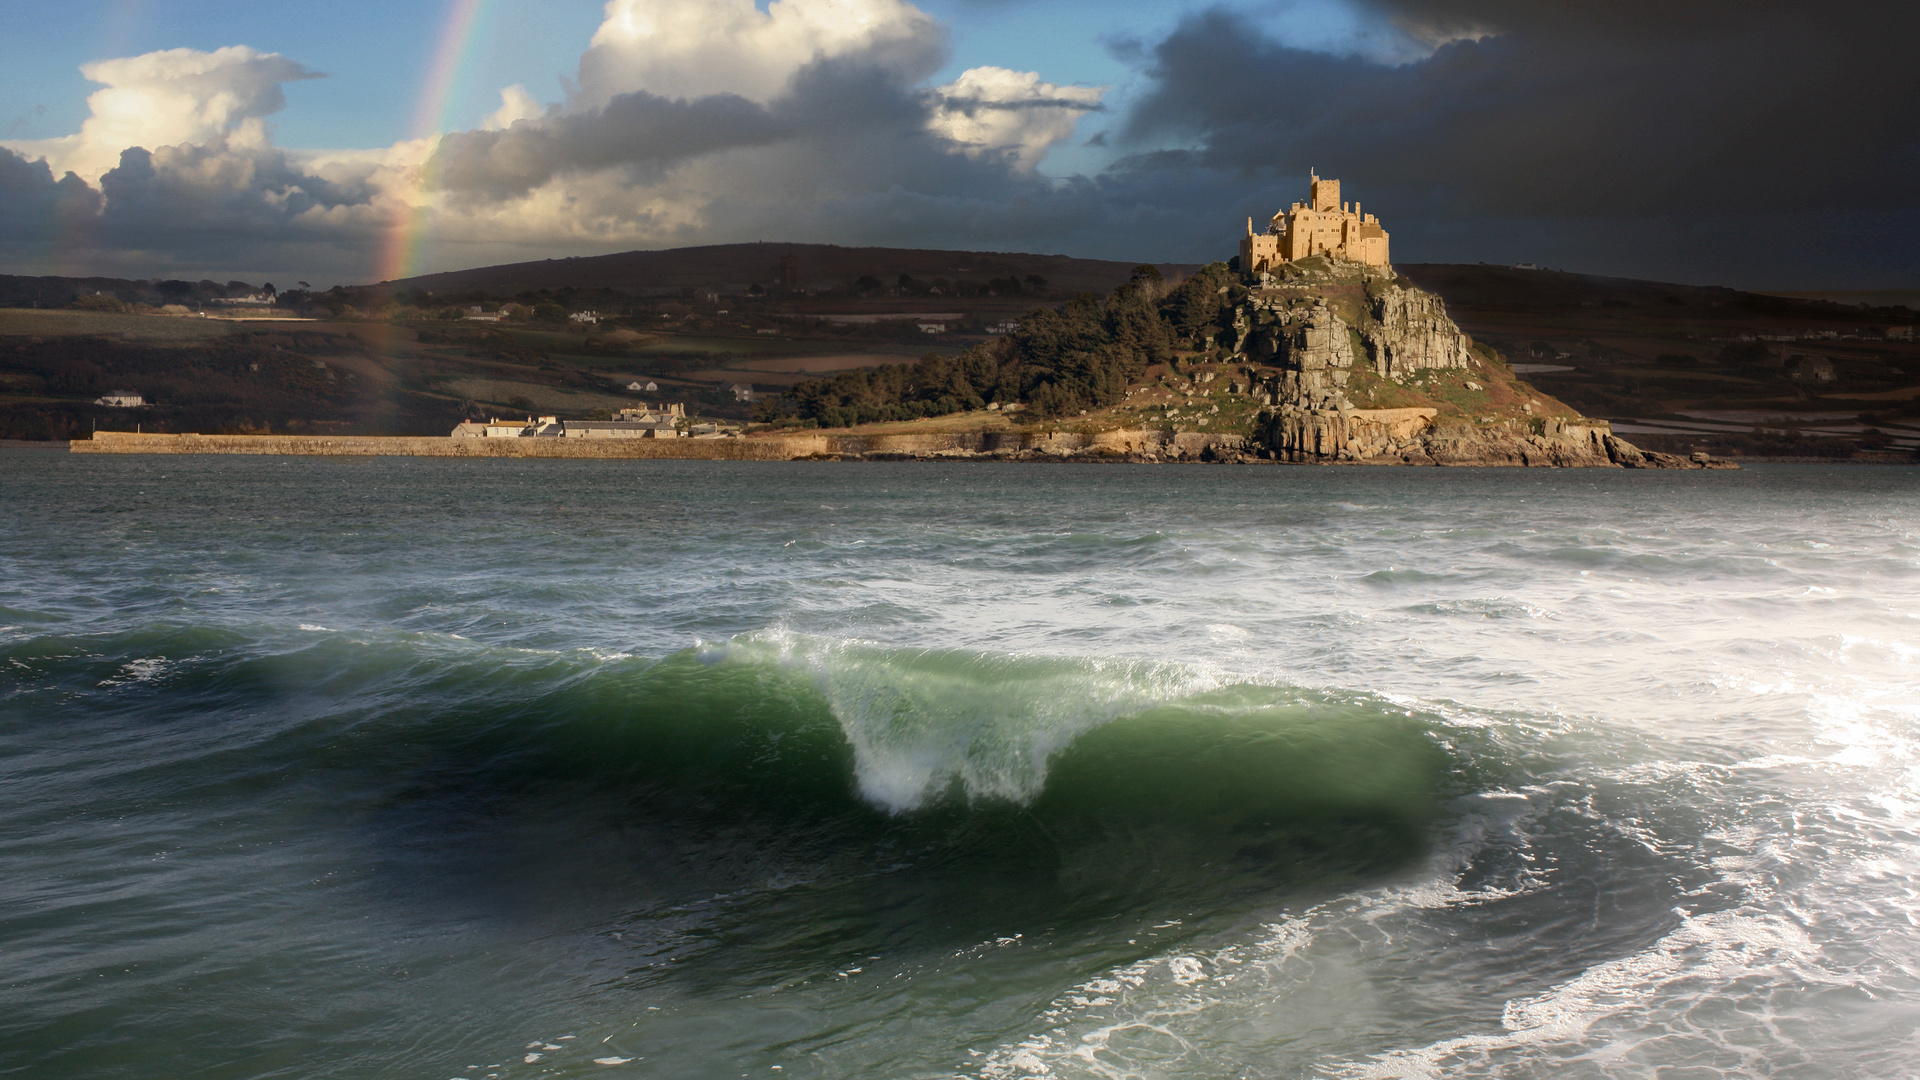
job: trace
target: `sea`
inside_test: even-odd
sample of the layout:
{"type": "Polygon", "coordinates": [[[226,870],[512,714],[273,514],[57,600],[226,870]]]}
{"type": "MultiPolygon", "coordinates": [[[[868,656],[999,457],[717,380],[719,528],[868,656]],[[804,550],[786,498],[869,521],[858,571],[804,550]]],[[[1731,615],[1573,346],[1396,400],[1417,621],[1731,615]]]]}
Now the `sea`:
{"type": "Polygon", "coordinates": [[[1038,464],[125,457],[0,450],[0,1077],[65,1078],[1193,1078],[1920,1077],[1920,470],[1899,467],[1753,466],[1738,472],[1038,464]]]}

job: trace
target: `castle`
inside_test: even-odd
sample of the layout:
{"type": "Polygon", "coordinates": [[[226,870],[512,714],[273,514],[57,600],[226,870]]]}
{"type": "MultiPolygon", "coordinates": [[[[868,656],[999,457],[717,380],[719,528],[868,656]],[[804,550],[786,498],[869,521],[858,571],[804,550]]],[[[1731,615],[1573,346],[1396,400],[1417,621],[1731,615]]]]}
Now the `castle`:
{"type": "Polygon", "coordinates": [[[1322,254],[1380,267],[1389,265],[1388,235],[1375,216],[1361,214],[1359,203],[1342,204],[1339,180],[1323,180],[1312,174],[1309,203],[1297,203],[1273,216],[1265,233],[1255,234],[1251,217],[1240,246],[1240,269],[1251,274],[1272,270],[1281,264],[1322,254]]]}

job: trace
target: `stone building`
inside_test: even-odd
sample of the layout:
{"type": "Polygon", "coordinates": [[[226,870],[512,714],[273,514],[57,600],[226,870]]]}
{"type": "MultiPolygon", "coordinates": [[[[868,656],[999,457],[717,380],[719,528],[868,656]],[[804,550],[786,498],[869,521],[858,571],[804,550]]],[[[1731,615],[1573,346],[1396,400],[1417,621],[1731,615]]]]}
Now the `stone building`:
{"type": "Polygon", "coordinates": [[[1315,175],[1310,180],[1310,200],[1274,214],[1265,233],[1256,234],[1250,217],[1240,247],[1240,270],[1255,273],[1272,270],[1280,264],[1321,254],[1379,267],[1389,266],[1389,237],[1375,216],[1363,214],[1359,203],[1342,203],[1339,180],[1324,180],[1315,175]]]}
{"type": "Polygon", "coordinates": [[[613,421],[565,420],[555,416],[528,417],[524,420],[500,419],[462,421],[453,430],[450,436],[458,438],[675,438],[680,434],[676,421],[684,418],[683,406],[674,404],[661,406],[658,410],[640,409],[622,410],[613,421]]]}
{"type": "Polygon", "coordinates": [[[1829,382],[1835,380],[1835,369],[1830,359],[1823,356],[1808,354],[1796,354],[1787,361],[1788,378],[1798,381],[1808,381],[1829,382]]]}

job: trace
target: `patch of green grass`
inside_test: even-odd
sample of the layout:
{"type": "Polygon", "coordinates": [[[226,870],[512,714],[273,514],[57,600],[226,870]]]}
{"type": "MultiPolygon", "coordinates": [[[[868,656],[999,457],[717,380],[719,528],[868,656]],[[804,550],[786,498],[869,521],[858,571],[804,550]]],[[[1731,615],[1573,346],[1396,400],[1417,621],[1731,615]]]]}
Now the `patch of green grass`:
{"type": "Polygon", "coordinates": [[[440,392],[493,406],[510,409],[517,407],[509,404],[517,399],[525,401],[537,411],[565,416],[577,417],[598,409],[618,409],[634,406],[634,400],[603,393],[580,392],[548,385],[481,378],[456,378],[444,382],[436,388],[440,392]]]}
{"type": "Polygon", "coordinates": [[[1691,368],[1686,369],[1664,368],[1615,368],[1608,369],[1612,374],[1640,379],[1650,382],[1728,382],[1752,385],[1754,380],[1738,376],[1691,368]]]}
{"type": "Polygon", "coordinates": [[[229,321],[185,317],[62,310],[0,308],[0,336],[101,336],[160,342],[196,342],[228,337],[241,327],[229,321]]]}
{"type": "Polygon", "coordinates": [[[1434,407],[1439,404],[1415,388],[1381,378],[1370,368],[1357,365],[1349,376],[1346,392],[1358,407],[1374,409],[1434,407]]]}

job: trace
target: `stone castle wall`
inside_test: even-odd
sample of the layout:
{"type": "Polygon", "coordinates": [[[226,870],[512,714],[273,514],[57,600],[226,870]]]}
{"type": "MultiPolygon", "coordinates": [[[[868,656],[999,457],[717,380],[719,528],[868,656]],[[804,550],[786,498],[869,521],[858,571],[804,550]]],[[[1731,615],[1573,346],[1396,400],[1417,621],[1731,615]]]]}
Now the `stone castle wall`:
{"type": "Polygon", "coordinates": [[[1311,180],[1309,201],[1295,204],[1273,215],[1266,233],[1256,234],[1249,218],[1246,235],[1240,242],[1240,268],[1249,274],[1270,271],[1283,264],[1322,254],[1381,268],[1390,265],[1389,236],[1377,218],[1363,213],[1358,203],[1349,206],[1340,200],[1340,180],[1315,177],[1311,180]]]}

